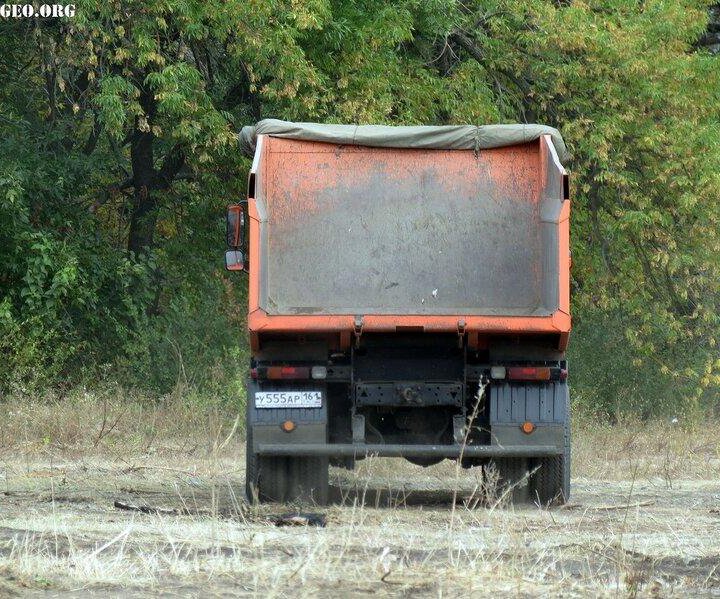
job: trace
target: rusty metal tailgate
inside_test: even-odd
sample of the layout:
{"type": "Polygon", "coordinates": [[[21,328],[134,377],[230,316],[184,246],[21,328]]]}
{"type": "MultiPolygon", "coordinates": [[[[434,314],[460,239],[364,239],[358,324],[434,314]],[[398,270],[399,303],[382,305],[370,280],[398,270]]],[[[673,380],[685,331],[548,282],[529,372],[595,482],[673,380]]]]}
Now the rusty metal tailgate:
{"type": "Polygon", "coordinates": [[[541,141],[481,151],[459,150],[371,148],[267,137],[262,142],[257,159],[256,198],[260,223],[259,307],[270,315],[317,314],[374,314],[547,316],[558,310],[558,219],[563,193],[561,179],[546,172],[563,168],[542,160],[541,141]]]}

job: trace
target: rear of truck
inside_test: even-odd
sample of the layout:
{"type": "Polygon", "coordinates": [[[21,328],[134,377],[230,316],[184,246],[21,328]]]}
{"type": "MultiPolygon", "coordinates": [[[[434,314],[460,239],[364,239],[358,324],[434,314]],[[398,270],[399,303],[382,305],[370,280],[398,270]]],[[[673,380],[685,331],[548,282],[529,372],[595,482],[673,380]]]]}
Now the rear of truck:
{"type": "Polygon", "coordinates": [[[421,466],[457,458],[463,467],[482,466],[497,473],[500,485],[511,485],[515,497],[546,503],[567,501],[569,494],[569,401],[565,355],[569,331],[569,205],[567,176],[558,156],[558,138],[545,133],[523,142],[457,149],[446,143],[395,140],[390,148],[304,133],[256,134],[247,205],[231,208],[228,267],[249,271],[249,327],[252,355],[247,397],[247,484],[249,497],[267,501],[309,500],[322,504],[328,500],[328,465],[349,467],[369,455],[401,457],[421,466]]]}

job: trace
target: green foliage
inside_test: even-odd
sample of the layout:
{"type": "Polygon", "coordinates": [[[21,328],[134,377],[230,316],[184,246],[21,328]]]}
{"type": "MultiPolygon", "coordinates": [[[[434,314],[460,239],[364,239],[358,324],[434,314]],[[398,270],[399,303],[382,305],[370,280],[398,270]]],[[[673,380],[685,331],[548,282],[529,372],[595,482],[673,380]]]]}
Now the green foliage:
{"type": "Polygon", "coordinates": [[[685,0],[555,2],[402,0],[398,2],[327,0],[97,2],[79,1],[75,19],[0,21],[0,347],[7,358],[0,368],[0,387],[69,384],[100,375],[163,393],[178,385],[235,385],[243,370],[244,280],[221,271],[223,206],[243,195],[248,162],[237,155],[234,131],[263,117],[333,122],[438,124],[537,121],[560,128],[572,153],[573,310],[576,326],[570,353],[575,394],[590,410],[613,416],[625,410],[649,413],[688,411],[717,404],[720,375],[717,347],[720,268],[720,116],[718,59],[693,46],[707,28],[706,2],[685,0]]]}
{"type": "MultiPolygon", "coordinates": [[[[92,374],[93,366],[113,359],[117,345],[122,343],[138,314],[142,314],[149,297],[147,266],[113,249],[96,237],[89,215],[72,215],[73,207],[63,206],[75,188],[72,173],[43,172],[40,166],[33,171],[20,169],[35,160],[43,164],[43,156],[24,156],[19,141],[9,138],[5,144],[19,143],[13,158],[6,154],[6,173],[0,179],[0,259],[3,263],[2,278],[5,290],[0,309],[0,346],[5,357],[0,378],[4,387],[11,386],[17,390],[33,389],[35,385],[61,382],[69,372],[92,374]]],[[[46,164],[54,164],[49,157],[46,164]]]]}

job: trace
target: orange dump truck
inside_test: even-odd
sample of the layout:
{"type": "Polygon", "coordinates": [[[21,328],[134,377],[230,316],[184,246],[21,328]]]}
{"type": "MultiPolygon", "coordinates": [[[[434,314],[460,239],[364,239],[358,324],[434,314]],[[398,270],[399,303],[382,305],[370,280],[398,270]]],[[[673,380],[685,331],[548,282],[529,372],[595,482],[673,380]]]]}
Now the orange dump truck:
{"type": "Polygon", "coordinates": [[[253,158],[246,201],[228,208],[227,268],[249,272],[249,328],[251,360],[247,391],[247,494],[256,500],[310,500],[322,504],[328,500],[328,465],[352,468],[357,460],[371,455],[403,458],[425,467],[445,459],[460,460],[463,467],[482,466],[502,485],[512,485],[514,496],[544,503],[565,501],[569,496],[569,401],[565,355],[569,332],[569,205],[564,143],[557,130],[539,125],[416,127],[326,125],[265,120],[240,132],[241,148],[253,158]]]}

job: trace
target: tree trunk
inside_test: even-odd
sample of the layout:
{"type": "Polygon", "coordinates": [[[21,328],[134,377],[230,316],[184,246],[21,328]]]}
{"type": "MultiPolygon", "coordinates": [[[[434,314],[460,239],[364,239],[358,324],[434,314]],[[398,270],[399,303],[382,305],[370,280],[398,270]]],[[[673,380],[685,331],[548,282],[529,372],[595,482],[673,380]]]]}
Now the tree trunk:
{"type": "Polygon", "coordinates": [[[146,114],[144,122],[140,117],[136,118],[135,129],[131,142],[131,162],[134,191],[133,205],[128,242],[128,249],[138,255],[145,253],[152,247],[156,223],[156,200],[153,194],[153,185],[155,174],[153,156],[153,142],[154,138],[151,128],[152,120],[155,110],[155,101],[151,92],[145,91],[141,95],[140,102],[146,114]]]}

